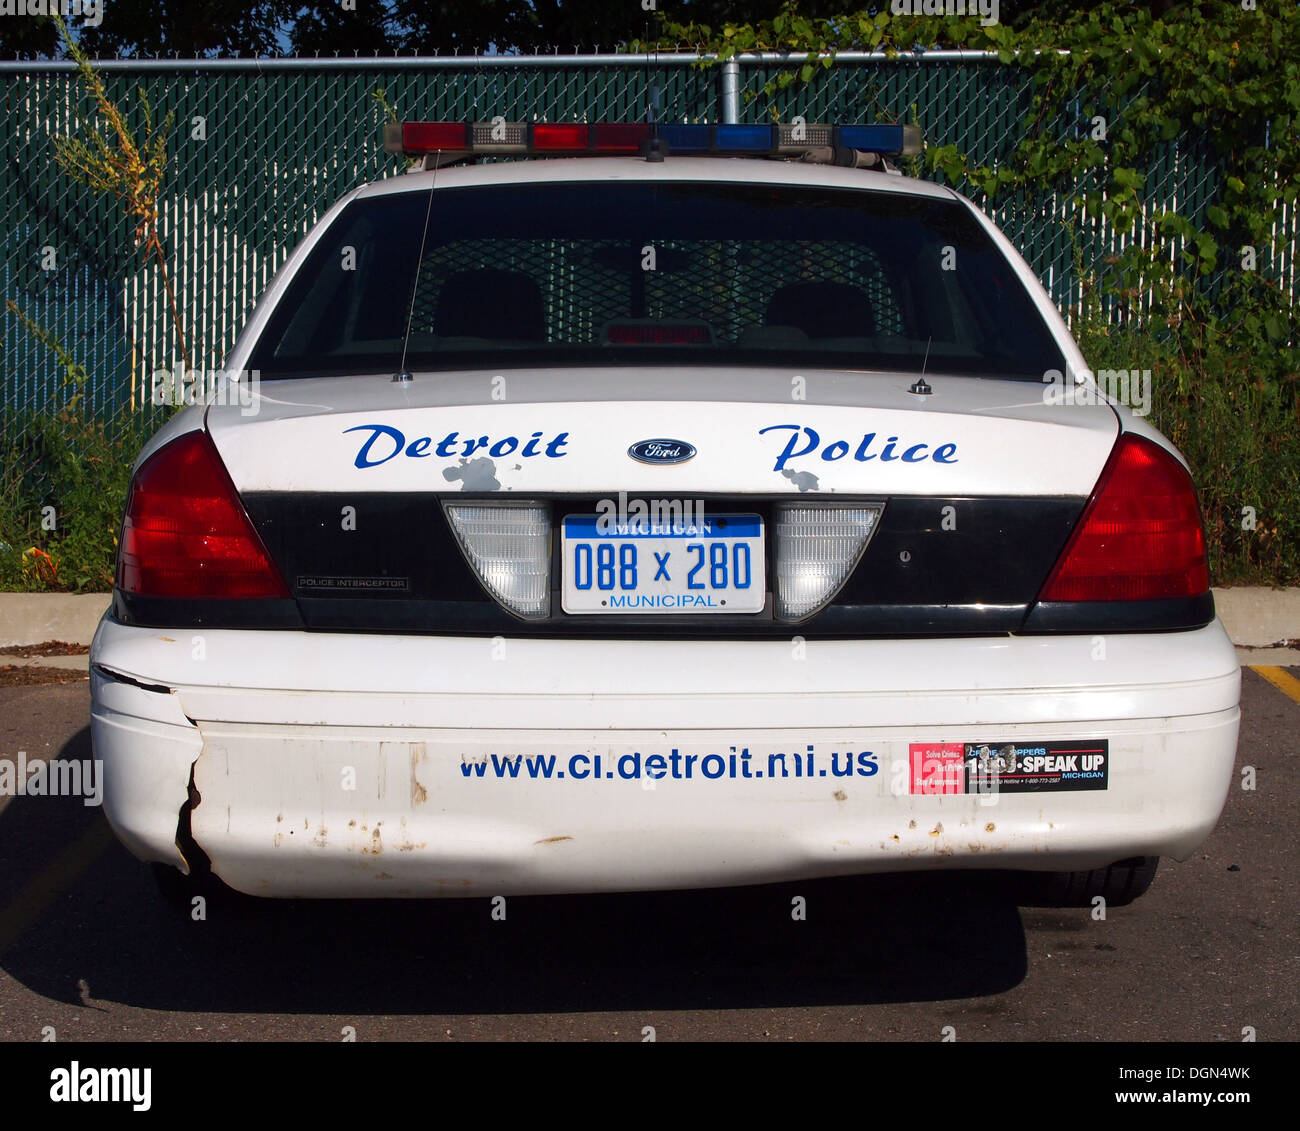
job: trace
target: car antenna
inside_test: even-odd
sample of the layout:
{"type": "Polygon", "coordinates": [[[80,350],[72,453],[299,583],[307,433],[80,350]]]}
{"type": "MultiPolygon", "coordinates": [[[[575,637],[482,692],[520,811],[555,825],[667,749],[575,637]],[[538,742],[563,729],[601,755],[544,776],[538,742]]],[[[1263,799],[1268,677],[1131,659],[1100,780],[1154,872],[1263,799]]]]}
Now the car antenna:
{"type": "Polygon", "coordinates": [[[426,207],[426,214],[423,227],[419,252],[417,257],[408,308],[408,315],[398,371],[392,377],[393,383],[410,383],[414,376],[407,370],[406,361],[413,324],[414,308],[427,238],[440,152],[435,152],[429,192],[426,207]]]}
{"type": "Polygon", "coordinates": [[[930,395],[933,391],[931,386],[925,381],[924,376],[928,361],[928,357],[932,341],[932,334],[927,339],[927,345],[921,372],[916,382],[909,388],[909,392],[919,395],[930,395]]]}

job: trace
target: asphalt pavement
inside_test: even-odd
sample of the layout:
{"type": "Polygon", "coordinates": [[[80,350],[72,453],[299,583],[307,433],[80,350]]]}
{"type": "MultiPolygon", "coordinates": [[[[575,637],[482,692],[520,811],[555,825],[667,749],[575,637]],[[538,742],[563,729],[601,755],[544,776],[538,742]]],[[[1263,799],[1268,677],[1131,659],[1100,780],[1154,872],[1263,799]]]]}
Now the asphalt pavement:
{"type": "MultiPolygon", "coordinates": [[[[343,1040],[351,1027],[358,1041],[677,1040],[802,1041],[1241,1041],[1250,1029],[1260,1042],[1300,1038],[1300,882],[1294,830],[1300,825],[1298,669],[1244,670],[1239,771],[1253,766],[1254,790],[1240,771],[1219,825],[1206,844],[1187,862],[1164,861],[1147,895],[1096,920],[1091,911],[1022,907],[993,879],[971,874],[870,877],[741,889],[591,897],[511,898],[506,922],[493,920],[487,902],[273,902],[243,899],[213,904],[203,922],[181,917],[157,896],[149,871],[119,846],[99,811],[76,798],[0,797],[0,1041],[68,1041],[343,1040]],[[791,919],[792,896],[806,898],[806,920],[791,919]]],[[[0,757],[89,758],[89,689],[82,672],[64,671],[65,683],[0,686],[0,757]]]]}

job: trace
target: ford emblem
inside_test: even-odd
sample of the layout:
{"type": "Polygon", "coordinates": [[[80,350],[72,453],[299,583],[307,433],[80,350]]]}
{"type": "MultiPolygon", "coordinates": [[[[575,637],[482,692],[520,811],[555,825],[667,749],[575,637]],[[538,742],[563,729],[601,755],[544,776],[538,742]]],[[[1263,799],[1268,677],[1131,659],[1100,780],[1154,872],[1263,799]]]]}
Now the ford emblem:
{"type": "Polygon", "coordinates": [[[675,464],[687,461],[696,455],[696,448],[688,443],[674,439],[659,438],[640,441],[631,445],[628,450],[629,456],[637,461],[649,464],[675,464]]]}

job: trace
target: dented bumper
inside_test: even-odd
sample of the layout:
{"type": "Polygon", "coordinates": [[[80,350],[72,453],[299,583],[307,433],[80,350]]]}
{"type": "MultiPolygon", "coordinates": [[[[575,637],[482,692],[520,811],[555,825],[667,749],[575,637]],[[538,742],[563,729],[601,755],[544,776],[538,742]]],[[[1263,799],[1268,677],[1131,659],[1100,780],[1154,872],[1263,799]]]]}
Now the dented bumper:
{"type": "Polygon", "coordinates": [[[1101,659],[1092,637],[786,643],[533,640],[217,631],[179,637],[104,620],[92,648],[93,742],[105,765],[105,809],[113,828],[137,857],[183,865],[177,834],[186,828],[224,882],[253,895],[325,897],[483,895],[715,886],[878,871],[962,867],[1073,870],[1138,855],[1188,855],[1213,829],[1230,783],[1238,728],[1239,668],[1219,623],[1195,632],[1107,637],[1101,659]],[[961,767],[964,749],[1014,752],[1017,764],[993,782],[961,767]]]}

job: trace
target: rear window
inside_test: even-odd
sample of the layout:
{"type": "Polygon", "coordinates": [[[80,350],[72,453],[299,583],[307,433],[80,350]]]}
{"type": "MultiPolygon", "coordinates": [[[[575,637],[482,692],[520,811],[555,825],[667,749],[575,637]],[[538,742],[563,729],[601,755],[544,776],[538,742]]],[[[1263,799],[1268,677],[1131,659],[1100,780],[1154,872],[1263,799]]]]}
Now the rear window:
{"type": "Polygon", "coordinates": [[[976,219],[958,202],[860,190],[694,182],[642,183],[601,181],[456,188],[356,200],[340,215],[299,272],[253,351],[249,364],[265,379],[398,371],[410,314],[406,368],[413,371],[594,364],[789,365],[997,377],[1036,381],[1065,362],[1015,273],[976,219]]]}

